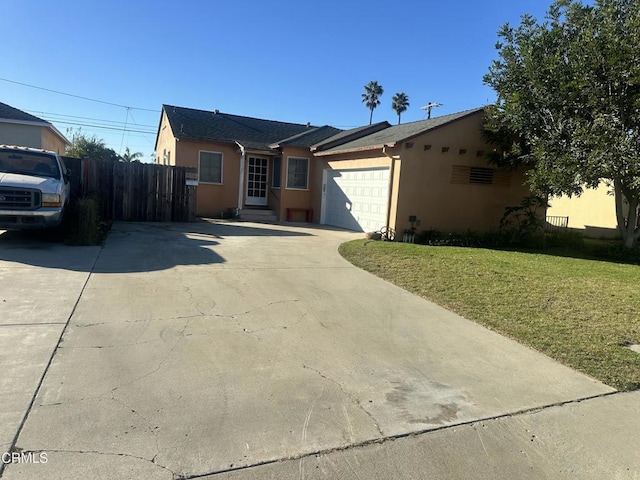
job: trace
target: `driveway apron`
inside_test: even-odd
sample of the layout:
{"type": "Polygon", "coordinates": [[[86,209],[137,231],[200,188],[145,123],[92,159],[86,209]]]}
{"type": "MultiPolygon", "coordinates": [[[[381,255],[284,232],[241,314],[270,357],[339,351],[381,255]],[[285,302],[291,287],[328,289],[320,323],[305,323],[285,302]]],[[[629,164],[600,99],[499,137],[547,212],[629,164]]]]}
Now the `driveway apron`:
{"type": "Polygon", "coordinates": [[[336,249],[340,243],[363,234],[302,226],[203,222],[191,224],[115,224],[60,343],[16,445],[27,452],[47,452],[47,464],[11,464],[5,471],[6,479],[121,478],[167,479],[212,474],[361,445],[387,438],[428,431],[607,393],[613,390],[544,356],[356,268],[341,258],[336,249]]]}

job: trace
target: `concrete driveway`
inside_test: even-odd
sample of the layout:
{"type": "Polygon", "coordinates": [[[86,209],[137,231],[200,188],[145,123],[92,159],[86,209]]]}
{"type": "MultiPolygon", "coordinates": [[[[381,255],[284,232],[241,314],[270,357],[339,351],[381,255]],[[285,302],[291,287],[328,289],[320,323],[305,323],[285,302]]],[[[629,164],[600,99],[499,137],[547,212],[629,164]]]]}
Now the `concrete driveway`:
{"type": "MultiPolygon", "coordinates": [[[[70,249],[69,265],[50,261],[55,252],[20,250],[5,255],[0,237],[2,289],[2,341],[29,360],[19,366],[3,353],[4,382],[16,389],[12,407],[1,413],[13,420],[0,431],[6,449],[20,427],[20,412],[29,412],[15,444],[17,451],[46,454],[47,463],[8,463],[3,474],[6,479],[51,478],[131,479],[214,478],[406,478],[420,478],[430,464],[437,478],[495,478],[496,464],[489,461],[486,474],[463,475],[468,452],[490,455],[487,449],[502,436],[511,447],[530,440],[522,416],[541,411],[546,415],[607,401],[611,389],[548,358],[353,267],[337,254],[337,245],[359,234],[297,226],[202,222],[193,224],[115,224],[104,249],[70,249]],[[439,469],[423,453],[449,450],[462,456],[439,469]],[[29,404],[67,318],[71,317],[30,410],[29,404]],[[509,439],[500,423],[518,417],[516,437],[509,439]],[[38,285],[50,297],[44,304],[39,295],[23,296],[38,285]],[[487,444],[477,428],[487,424],[487,444]],[[388,470],[397,461],[396,477],[388,470]]],[[[505,456],[510,464],[536,474],[537,457],[530,456],[521,464],[505,456]]],[[[636,411],[639,397],[626,394],[627,410],[636,411]]]]}
{"type": "Polygon", "coordinates": [[[85,284],[101,248],[96,247],[82,248],[73,248],[43,240],[33,235],[15,232],[0,231],[0,372],[0,452],[5,452],[9,449],[29,407],[47,365],[85,284]]]}

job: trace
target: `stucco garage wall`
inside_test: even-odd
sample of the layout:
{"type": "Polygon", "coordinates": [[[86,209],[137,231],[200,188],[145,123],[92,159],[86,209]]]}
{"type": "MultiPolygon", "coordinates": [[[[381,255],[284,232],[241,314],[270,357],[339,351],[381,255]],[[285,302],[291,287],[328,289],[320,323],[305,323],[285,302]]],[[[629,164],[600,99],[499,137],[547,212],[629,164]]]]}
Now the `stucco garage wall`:
{"type": "Polygon", "coordinates": [[[413,138],[402,144],[400,153],[403,160],[397,212],[397,231],[410,227],[409,216],[414,215],[421,221],[420,230],[435,229],[442,231],[476,230],[485,231],[497,229],[505,207],[518,205],[530,192],[523,184],[525,179],[522,170],[508,173],[509,185],[459,184],[452,183],[453,166],[467,166],[488,167],[483,153],[491,147],[485,144],[481,134],[482,114],[479,113],[413,138]]]}

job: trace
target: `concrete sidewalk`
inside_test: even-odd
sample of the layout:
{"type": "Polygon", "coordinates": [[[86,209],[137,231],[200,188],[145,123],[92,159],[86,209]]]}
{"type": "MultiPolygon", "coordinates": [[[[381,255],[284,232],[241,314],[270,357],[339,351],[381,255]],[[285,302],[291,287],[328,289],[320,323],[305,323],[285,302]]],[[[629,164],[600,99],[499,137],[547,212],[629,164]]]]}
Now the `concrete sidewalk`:
{"type": "MultiPolygon", "coordinates": [[[[602,465],[600,472],[620,474],[603,456],[585,464],[580,454],[582,430],[553,430],[552,425],[574,425],[589,405],[589,415],[618,408],[621,416],[638,411],[638,397],[633,394],[607,396],[574,404],[574,400],[611,394],[613,390],[550,359],[351,266],[336,253],[339,243],[361,235],[317,228],[239,223],[200,223],[186,225],[116,224],[97,262],[16,445],[25,451],[48,453],[47,464],[10,464],[3,475],[8,479],[49,478],[186,478],[211,474],[245,478],[424,478],[427,471],[434,478],[514,478],[501,472],[546,473],[574,465],[602,465]],[[537,430],[557,456],[543,460],[544,448],[514,457],[511,450],[526,440],[525,429],[537,430]],[[545,424],[526,423],[549,417],[545,424]]],[[[618,456],[624,456],[624,441],[639,430],[631,420],[620,439],[606,429],[609,413],[603,414],[599,429],[618,456]]],[[[639,465],[636,457],[626,468],[639,465]]]]}
{"type": "Polygon", "coordinates": [[[2,374],[0,381],[0,453],[8,451],[31,403],[33,396],[65,326],[79,297],[99,252],[100,247],[70,247],[42,240],[24,233],[0,231],[0,367],[2,374]]]}
{"type": "Polygon", "coordinates": [[[615,394],[473,423],[340,450],[203,477],[207,479],[233,480],[366,479],[392,480],[415,479],[472,479],[476,480],[517,479],[521,480],[592,479],[640,479],[640,456],[638,452],[640,425],[640,392],[615,394]]]}

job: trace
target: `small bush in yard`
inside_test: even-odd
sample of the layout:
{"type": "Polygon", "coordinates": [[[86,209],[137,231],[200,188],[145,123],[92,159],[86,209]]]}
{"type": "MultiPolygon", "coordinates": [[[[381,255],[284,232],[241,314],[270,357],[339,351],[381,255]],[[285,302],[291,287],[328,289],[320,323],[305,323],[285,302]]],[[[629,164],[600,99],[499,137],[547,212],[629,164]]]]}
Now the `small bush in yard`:
{"type": "Polygon", "coordinates": [[[96,245],[100,243],[101,237],[101,227],[98,204],[96,200],[92,198],[83,198],[74,201],[70,206],[65,219],[65,243],[72,245],[96,245]]]}
{"type": "Polygon", "coordinates": [[[585,250],[594,258],[618,262],[636,264],[640,264],[640,250],[638,247],[631,249],[625,247],[619,243],[604,243],[600,245],[590,246],[585,250]]]}
{"type": "Polygon", "coordinates": [[[508,246],[508,240],[504,234],[500,232],[479,232],[471,230],[456,232],[444,233],[437,230],[426,230],[416,234],[415,243],[419,244],[435,246],[458,246],[469,247],[498,248],[508,246]]]}

